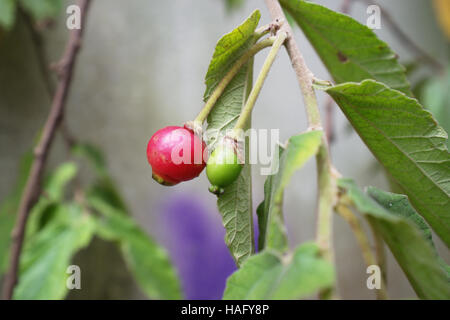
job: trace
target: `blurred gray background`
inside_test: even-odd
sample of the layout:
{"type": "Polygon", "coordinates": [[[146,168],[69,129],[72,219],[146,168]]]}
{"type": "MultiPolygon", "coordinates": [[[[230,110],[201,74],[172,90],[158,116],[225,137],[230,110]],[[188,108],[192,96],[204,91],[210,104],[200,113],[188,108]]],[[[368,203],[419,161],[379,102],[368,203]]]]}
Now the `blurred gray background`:
{"type": "MultiPolygon", "coordinates": [[[[94,0],[90,11],[85,38],[77,66],[68,102],[66,115],[71,132],[79,138],[101,146],[107,157],[110,169],[136,219],[152,234],[158,235],[165,230],[158,230],[158,221],[161,209],[173,194],[187,194],[198,199],[220,225],[220,217],[216,209],[216,198],[207,191],[208,183],[204,173],[199,179],[170,188],[164,188],[153,181],[145,153],[147,141],[155,131],[167,125],[180,125],[187,120],[193,119],[202,106],[204,86],[203,80],[217,40],[238,25],[257,7],[262,11],[261,24],[269,23],[270,19],[263,0],[247,0],[242,8],[233,12],[227,12],[222,0],[180,0],[174,1],[122,0],[94,0]]],[[[0,200],[8,194],[17,177],[18,161],[23,153],[32,146],[33,140],[45,121],[51,102],[43,83],[30,37],[23,24],[19,24],[0,44],[0,200]],[[1,46],[9,46],[9,50],[1,50],[1,46]]],[[[282,142],[307,128],[301,95],[286,52],[282,50],[273,66],[255,108],[252,125],[257,128],[279,128],[282,142]]],[[[336,142],[330,147],[334,164],[343,175],[354,178],[360,186],[372,185],[388,189],[382,169],[376,165],[374,158],[356,134],[349,130],[344,115],[336,107],[335,118],[336,142]]],[[[291,245],[313,239],[315,234],[316,181],[314,160],[296,174],[285,193],[285,212],[291,245]]],[[[434,19],[431,1],[423,0],[378,1],[388,9],[404,31],[435,57],[444,57],[446,48],[445,41],[434,19]]],[[[343,298],[361,299],[375,297],[366,287],[367,276],[359,248],[349,228],[339,217],[335,216],[334,238],[335,252],[339,275],[338,282],[343,298]]],[[[395,261],[390,257],[388,264],[389,295],[393,298],[413,298],[414,293],[395,261]]],[[[68,35],[63,11],[56,26],[46,34],[47,51],[51,61],[57,61],[64,47],[68,35]]],[[[328,73],[300,30],[296,27],[295,36],[308,64],[318,78],[329,79],[328,73]]],[[[409,61],[413,56],[398,41],[385,24],[382,16],[382,29],[375,32],[399,54],[401,62],[409,61]]],[[[254,208],[263,200],[264,177],[254,168],[254,208]]],[[[59,137],[52,151],[50,167],[66,158],[65,149],[59,137]]],[[[367,5],[357,3],[352,8],[351,15],[365,24],[367,5]]],[[[342,1],[316,1],[338,11],[342,1]]],[[[323,93],[317,92],[323,115],[327,98],[323,93]]],[[[265,56],[264,52],[255,59],[255,70],[259,69],[265,56]]],[[[437,241],[444,258],[449,262],[447,250],[437,241]]]]}

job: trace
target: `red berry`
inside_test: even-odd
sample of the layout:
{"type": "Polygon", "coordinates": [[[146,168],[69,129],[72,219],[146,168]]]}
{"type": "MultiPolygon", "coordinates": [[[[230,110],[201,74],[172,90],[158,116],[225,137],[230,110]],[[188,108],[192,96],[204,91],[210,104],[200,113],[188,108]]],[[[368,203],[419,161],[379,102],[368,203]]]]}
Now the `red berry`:
{"type": "Polygon", "coordinates": [[[189,129],[177,126],[168,126],[157,131],[151,138],[148,143],[147,150],[147,155],[148,161],[152,168],[152,176],[158,183],[169,186],[177,184],[180,182],[190,180],[196,177],[201,173],[207,163],[203,157],[207,145],[189,129]]]}

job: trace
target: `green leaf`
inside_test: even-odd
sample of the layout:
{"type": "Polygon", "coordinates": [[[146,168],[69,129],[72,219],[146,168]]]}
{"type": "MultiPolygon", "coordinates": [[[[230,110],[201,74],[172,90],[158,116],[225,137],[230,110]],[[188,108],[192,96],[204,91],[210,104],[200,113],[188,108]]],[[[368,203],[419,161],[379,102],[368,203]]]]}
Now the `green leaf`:
{"type": "Polygon", "coordinates": [[[72,162],[67,162],[60,165],[48,175],[45,180],[42,195],[30,211],[29,219],[28,219],[26,231],[26,238],[32,237],[36,233],[48,223],[55,218],[55,212],[54,207],[62,203],[66,192],[66,187],[69,182],[74,179],[78,172],[78,168],[76,164],[72,162]]]}
{"type": "MultiPolygon", "coordinates": [[[[56,169],[47,177],[43,188],[45,196],[41,197],[31,210],[26,231],[26,237],[29,237],[35,233],[51,220],[54,213],[54,207],[58,202],[62,201],[67,183],[74,178],[77,172],[77,168],[74,163],[68,162],[61,165],[56,169]]],[[[0,208],[0,271],[4,270],[6,266],[11,237],[11,232],[16,219],[16,215],[23,190],[29,174],[33,158],[30,151],[23,157],[17,185],[14,189],[13,193],[3,202],[0,208]]]]}
{"type": "Polygon", "coordinates": [[[15,185],[10,195],[3,200],[0,206],[0,274],[4,272],[7,264],[11,240],[11,233],[15,223],[20,200],[29,174],[33,158],[32,152],[28,152],[22,157],[19,168],[19,176],[15,185]]]}
{"type": "Polygon", "coordinates": [[[60,11],[62,7],[62,0],[38,0],[40,1],[32,0],[19,0],[24,9],[28,11],[32,15],[35,20],[40,20],[42,19],[55,17],[60,11]]]}
{"type": "Polygon", "coordinates": [[[84,158],[88,159],[93,166],[97,173],[97,174],[102,175],[107,172],[107,165],[106,160],[103,154],[100,149],[93,145],[88,143],[76,143],[71,149],[72,154],[84,158]]]}
{"type": "Polygon", "coordinates": [[[374,32],[347,15],[335,12],[320,5],[300,0],[280,0],[281,5],[292,15],[321,58],[336,83],[357,82],[367,79],[373,79],[384,83],[390,87],[411,96],[410,87],[405,75],[405,68],[397,60],[397,55],[390,49],[386,43],[378,39],[374,32]]]}
{"type": "Polygon", "coordinates": [[[420,299],[450,299],[450,283],[447,275],[440,264],[435,251],[426,235],[422,224],[405,204],[404,199],[400,196],[383,192],[372,188],[370,193],[377,201],[360,191],[354,182],[348,179],[339,179],[338,184],[347,198],[353,203],[357,210],[366,215],[368,219],[378,233],[382,236],[420,299]],[[387,211],[384,206],[389,207],[387,211]]]}
{"type": "Polygon", "coordinates": [[[285,251],[288,247],[286,230],[282,211],[283,197],[284,190],[288,184],[293,174],[303,166],[309,158],[316,154],[321,142],[322,131],[312,131],[301,134],[291,137],[285,150],[281,153],[279,163],[279,169],[276,174],[267,178],[264,188],[265,190],[265,200],[260,206],[258,211],[259,231],[259,251],[266,247],[280,251],[285,251]]]}
{"type": "Polygon", "coordinates": [[[450,280],[450,275],[449,270],[450,266],[447,265],[443,259],[439,256],[432,238],[432,234],[431,230],[424,220],[416,211],[409,202],[408,197],[402,194],[391,193],[383,191],[374,187],[367,187],[367,194],[390,213],[406,219],[413,223],[422,234],[424,239],[429,242],[430,245],[433,249],[441,266],[447,273],[449,282],[450,280]]]}
{"type": "MultiPolygon", "coordinates": [[[[261,15],[259,10],[255,10],[248,19],[235,29],[221,38],[216,45],[216,47],[205,78],[206,89],[204,95],[205,102],[214,89],[227,72],[232,66],[235,61],[255,42],[254,36],[254,32],[258,24],[261,15]]],[[[228,86],[230,88],[234,88],[232,81],[228,86]]],[[[243,71],[241,74],[245,74],[245,67],[243,71]]]]}
{"type": "Polygon", "coordinates": [[[228,278],[223,299],[298,299],[310,296],[320,290],[330,288],[333,284],[335,280],[334,269],[331,263],[321,257],[317,245],[313,243],[305,243],[297,248],[292,254],[281,258],[277,253],[267,250],[251,257],[244,263],[242,267],[228,278]]]}
{"type": "MultiPolygon", "coordinates": [[[[264,199],[259,205],[256,210],[258,221],[258,229],[259,233],[258,238],[258,251],[262,251],[264,248],[266,236],[265,236],[267,228],[267,222],[270,204],[270,200],[272,195],[273,180],[276,175],[269,175],[266,179],[264,185],[264,199]]],[[[284,149],[281,147],[279,147],[279,155],[281,155],[284,149]]],[[[286,236],[285,232],[280,233],[284,236],[286,236]]]]}
{"type": "MultiPolygon", "coordinates": [[[[225,241],[238,266],[254,252],[251,186],[251,168],[247,160],[239,177],[234,183],[226,188],[224,193],[218,197],[218,206],[226,231],[225,241]]],[[[208,117],[207,138],[209,150],[213,150],[215,143],[225,135],[226,131],[234,126],[248,95],[251,86],[253,61],[249,61],[232,80],[216,103],[208,117]]],[[[255,42],[254,32],[259,21],[260,15],[259,11],[255,11],[246,21],[237,28],[220,39],[217,45],[205,79],[206,86],[205,101],[235,61],[255,42]]],[[[249,142],[247,141],[246,145],[247,151],[249,142]]]]}
{"type": "Polygon", "coordinates": [[[28,239],[32,237],[42,229],[48,223],[56,217],[56,212],[55,208],[61,204],[57,201],[51,200],[43,196],[41,196],[37,202],[30,211],[30,212],[25,233],[25,239],[28,239]]]}
{"type": "Polygon", "coordinates": [[[411,222],[421,231],[424,238],[429,241],[430,245],[434,247],[434,244],[432,240],[432,234],[430,229],[424,220],[415,210],[410,204],[407,196],[400,194],[393,193],[384,191],[374,187],[367,187],[367,194],[388,211],[393,215],[401,217],[411,222]]]}
{"type": "Polygon", "coordinates": [[[251,191],[251,170],[250,165],[244,165],[241,174],[233,184],[226,188],[224,193],[218,197],[218,208],[222,217],[222,221],[226,231],[225,241],[237,265],[240,266],[254,251],[254,235],[252,214],[251,191]]]}
{"type": "Polygon", "coordinates": [[[112,206],[121,211],[125,214],[128,214],[128,209],[126,204],[119,192],[117,187],[113,180],[108,176],[102,176],[97,179],[89,188],[88,192],[91,194],[95,194],[97,197],[101,198],[112,206]]]}
{"type": "Polygon", "coordinates": [[[10,30],[11,28],[14,24],[16,16],[16,0],[0,0],[0,27],[2,27],[6,29],[6,30],[10,30]]]}
{"type": "Polygon", "coordinates": [[[66,162],[61,165],[52,172],[49,176],[45,183],[44,190],[45,188],[45,196],[52,200],[59,201],[63,200],[66,185],[76,176],[78,169],[76,164],[72,162],[66,162]]]}
{"type": "Polygon", "coordinates": [[[326,90],[340,107],[365,143],[408,197],[415,208],[426,220],[449,247],[450,245],[450,159],[446,144],[447,140],[447,134],[436,122],[428,111],[424,110],[420,104],[415,100],[372,80],[366,80],[359,84],[351,83],[334,86],[326,90]]]}
{"type": "Polygon", "coordinates": [[[154,299],[181,299],[181,291],[179,281],[175,271],[169,259],[168,253],[152,239],[134,222],[130,216],[113,207],[102,199],[95,196],[88,196],[88,201],[90,206],[97,211],[102,214],[97,224],[97,234],[106,240],[115,241],[119,244],[120,248],[128,267],[139,285],[145,294],[154,299]]]}
{"type": "Polygon", "coordinates": [[[14,299],[63,299],[67,292],[66,282],[68,277],[67,269],[71,262],[72,258],[77,251],[89,244],[93,234],[95,224],[92,218],[84,212],[82,208],[77,205],[69,204],[71,205],[62,205],[57,207],[57,214],[62,216],[62,219],[57,219],[48,224],[38,233],[33,238],[26,241],[20,263],[20,272],[19,281],[14,293],[14,299]]]}
{"type": "Polygon", "coordinates": [[[97,177],[93,184],[90,187],[88,193],[94,194],[118,209],[126,213],[128,212],[127,207],[115,184],[108,171],[106,159],[101,150],[96,146],[86,143],[78,143],[73,146],[71,151],[75,155],[88,160],[93,167],[94,170],[97,177]]]}

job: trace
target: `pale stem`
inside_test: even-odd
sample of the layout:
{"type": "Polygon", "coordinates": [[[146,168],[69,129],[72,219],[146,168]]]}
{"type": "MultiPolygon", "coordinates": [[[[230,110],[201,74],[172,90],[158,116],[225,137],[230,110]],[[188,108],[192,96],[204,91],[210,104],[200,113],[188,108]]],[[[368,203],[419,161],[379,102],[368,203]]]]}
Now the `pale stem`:
{"type": "Polygon", "coordinates": [[[251,117],[251,113],[255,103],[261,90],[265,80],[275,59],[280,48],[284,42],[287,36],[285,32],[278,33],[270,51],[268,55],[265,60],[260,72],[253,87],[247,100],[242,110],[239,118],[234,128],[234,134],[240,129],[244,129],[248,119],[251,117]]]}
{"type": "Polygon", "coordinates": [[[203,108],[194,120],[193,122],[201,125],[205,120],[217,101],[233,78],[238,73],[242,66],[246,64],[254,55],[263,49],[270,46],[274,43],[274,38],[268,38],[259,42],[254,45],[239,58],[234,64],[228,72],[222,79],[216,87],[213,92],[208,99],[203,108]]]}
{"type": "MultiPolygon", "coordinates": [[[[331,165],[326,138],[324,135],[316,159],[318,171],[318,204],[317,213],[318,217],[317,234],[317,242],[323,255],[330,260],[333,260],[331,244],[332,220],[333,207],[336,201],[337,188],[331,165]]],[[[322,128],[319,109],[313,85],[314,77],[305,62],[303,57],[293,36],[293,31],[289,25],[278,1],[276,0],[266,0],[267,6],[271,14],[272,19],[276,21],[284,21],[281,27],[280,31],[284,30],[287,34],[285,45],[298,81],[303,97],[310,130],[321,130],[322,128]]]]}

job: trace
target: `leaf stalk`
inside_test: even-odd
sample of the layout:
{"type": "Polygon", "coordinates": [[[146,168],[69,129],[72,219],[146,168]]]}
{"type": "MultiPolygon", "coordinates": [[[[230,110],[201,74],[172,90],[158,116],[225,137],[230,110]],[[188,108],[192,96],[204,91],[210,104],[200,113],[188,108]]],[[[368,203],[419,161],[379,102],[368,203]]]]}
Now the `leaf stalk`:
{"type": "Polygon", "coordinates": [[[252,110],[255,104],[267,76],[280,48],[284,42],[287,36],[286,32],[279,32],[276,37],[271,49],[265,61],[253,87],[238,119],[232,133],[233,138],[238,138],[234,136],[241,130],[243,130],[248,120],[251,116],[252,110]]]}
{"type": "Polygon", "coordinates": [[[239,58],[234,64],[228,72],[222,79],[216,87],[213,92],[208,99],[203,108],[194,120],[194,126],[201,126],[208,116],[210,112],[213,108],[215,104],[225,90],[227,86],[240,70],[254,55],[260,51],[265,48],[273,45],[276,38],[270,37],[258,42],[254,45],[239,58]]]}

